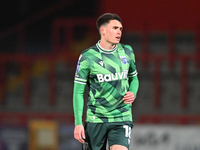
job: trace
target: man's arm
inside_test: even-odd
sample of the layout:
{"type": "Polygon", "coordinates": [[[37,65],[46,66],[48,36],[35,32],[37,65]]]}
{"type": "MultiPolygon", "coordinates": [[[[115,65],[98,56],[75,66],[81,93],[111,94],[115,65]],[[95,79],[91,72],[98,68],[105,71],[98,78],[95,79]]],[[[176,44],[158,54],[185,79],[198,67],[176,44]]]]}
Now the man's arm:
{"type": "Polygon", "coordinates": [[[136,98],[139,86],[139,81],[137,75],[133,77],[130,77],[129,80],[129,91],[133,93],[135,97],[133,98],[136,98]]]}
{"type": "Polygon", "coordinates": [[[75,119],[75,127],[76,125],[80,125],[84,124],[82,122],[83,109],[84,105],[84,93],[86,85],[85,84],[81,84],[74,82],[73,100],[74,117],[75,119]]]}
{"type": "Polygon", "coordinates": [[[138,74],[135,63],[135,56],[131,47],[129,46],[126,47],[129,48],[131,51],[130,57],[131,61],[130,59],[130,64],[128,76],[129,80],[129,91],[125,93],[125,95],[123,99],[123,100],[126,104],[130,104],[131,103],[135,100],[139,86],[139,81],[137,75],[138,74]]]}
{"type": "Polygon", "coordinates": [[[74,138],[76,139],[80,142],[82,143],[84,142],[83,138],[85,138],[84,128],[83,125],[82,118],[83,114],[84,100],[84,94],[87,80],[89,72],[89,65],[87,57],[83,56],[85,55],[80,55],[79,60],[77,66],[74,82],[73,100],[73,104],[74,114],[75,121],[74,138]]]}
{"type": "Polygon", "coordinates": [[[75,121],[74,138],[78,140],[79,142],[84,143],[85,136],[84,129],[82,121],[83,110],[84,104],[84,93],[86,85],[84,84],[82,84],[74,82],[74,86],[73,101],[73,102],[74,115],[75,121]]]}

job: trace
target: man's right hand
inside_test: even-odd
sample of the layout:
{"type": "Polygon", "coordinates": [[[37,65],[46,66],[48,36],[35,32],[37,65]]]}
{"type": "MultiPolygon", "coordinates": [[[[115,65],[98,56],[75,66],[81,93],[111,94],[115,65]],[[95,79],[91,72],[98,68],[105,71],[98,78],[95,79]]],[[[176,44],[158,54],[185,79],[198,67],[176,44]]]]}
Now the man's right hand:
{"type": "Polygon", "coordinates": [[[79,141],[79,142],[84,143],[84,140],[82,139],[85,139],[85,133],[83,125],[76,125],[74,131],[74,138],[79,141]]]}

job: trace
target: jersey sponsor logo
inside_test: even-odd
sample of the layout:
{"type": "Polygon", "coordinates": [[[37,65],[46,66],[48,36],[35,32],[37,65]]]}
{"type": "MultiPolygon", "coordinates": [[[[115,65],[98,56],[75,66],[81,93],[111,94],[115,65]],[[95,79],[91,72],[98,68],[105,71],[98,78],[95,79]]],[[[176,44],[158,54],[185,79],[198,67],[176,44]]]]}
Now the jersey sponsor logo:
{"type": "Polygon", "coordinates": [[[126,64],[127,62],[126,56],[120,56],[120,59],[123,64],[126,64]]]}
{"type": "Polygon", "coordinates": [[[113,74],[114,73],[104,75],[102,74],[97,74],[98,83],[99,82],[106,82],[118,80],[127,79],[128,71],[129,70],[124,70],[124,72],[120,72],[113,74]]]}
{"type": "Polygon", "coordinates": [[[101,61],[99,63],[102,67],[104,63],[105,62],[101,61]]]}

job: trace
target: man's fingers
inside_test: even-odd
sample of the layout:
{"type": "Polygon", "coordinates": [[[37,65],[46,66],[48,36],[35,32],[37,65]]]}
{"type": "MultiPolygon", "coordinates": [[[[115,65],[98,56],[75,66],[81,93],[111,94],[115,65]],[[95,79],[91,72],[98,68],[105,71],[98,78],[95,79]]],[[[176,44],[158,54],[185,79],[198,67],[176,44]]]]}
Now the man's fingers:
{"type": "Polygon", "coordinates": [[[81,135],[82,133],[82,138],[85,139],[85,134],[83,130],[82,132],[81,135]]]}
{"type": "Polygon", "coordinates": [[[125,101],[133,101],[135,97],[133,96],[135,95],[125,95],[123,99],[125,101]]]}
{"type": "Polygon", "coordinates": [[[127,94],[126,92],[124,97],[135,97],[133,93],[131,92],[127,92],[127,94]]]}
{"type": "Polygon", "coordinates": [[[134,98],[126,98],[128,99],[124,99],[123,101],[134,101],[134,98]]]}
{"type": "Polygon", "coordinates": [[[81,143],[84,143],[84,140],[82,138],[78,141],[81,143]]]}
{"type": "Polygon", "coordinates": [[[81,136],[81,134],[78,134],[78,133],[74,135],[75,139],[82,143],[84,142],[84,141],[81,136]]]}
{"type": "Polygon", "coordinates": [[[135,98],[134,94],[131,92],[126,92],[124,98],[121,100],[123,100],[125,104],[129,104],[133,102],[135,98]]]}
{"type": "Polygon", "coordinates": [[[126,96],[128,97],[124,97],[123,100],[134,100],[134,96],[126,96]]]}
{"type": "Polygon", "coordinates": [[[126,101],[123,103],[127,104],[131,104],[133,102],[126,102],[126,101]]]}

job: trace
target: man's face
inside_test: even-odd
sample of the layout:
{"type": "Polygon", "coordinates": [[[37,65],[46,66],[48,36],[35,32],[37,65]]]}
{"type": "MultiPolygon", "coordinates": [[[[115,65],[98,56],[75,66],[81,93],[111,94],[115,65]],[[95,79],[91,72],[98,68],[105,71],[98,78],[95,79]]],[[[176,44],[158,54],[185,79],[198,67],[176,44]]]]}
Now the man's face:
{"type": "Polygon", "coordinates": [[[120,41],[122,34],[122,29],[123,29],[122,25],[119,21],[115,20],[110,20],[110,22],[104,26],[103,25],[102,36],[101,38],[103,38],[108,42],[112,44],[118,44],[120,41]]]}

